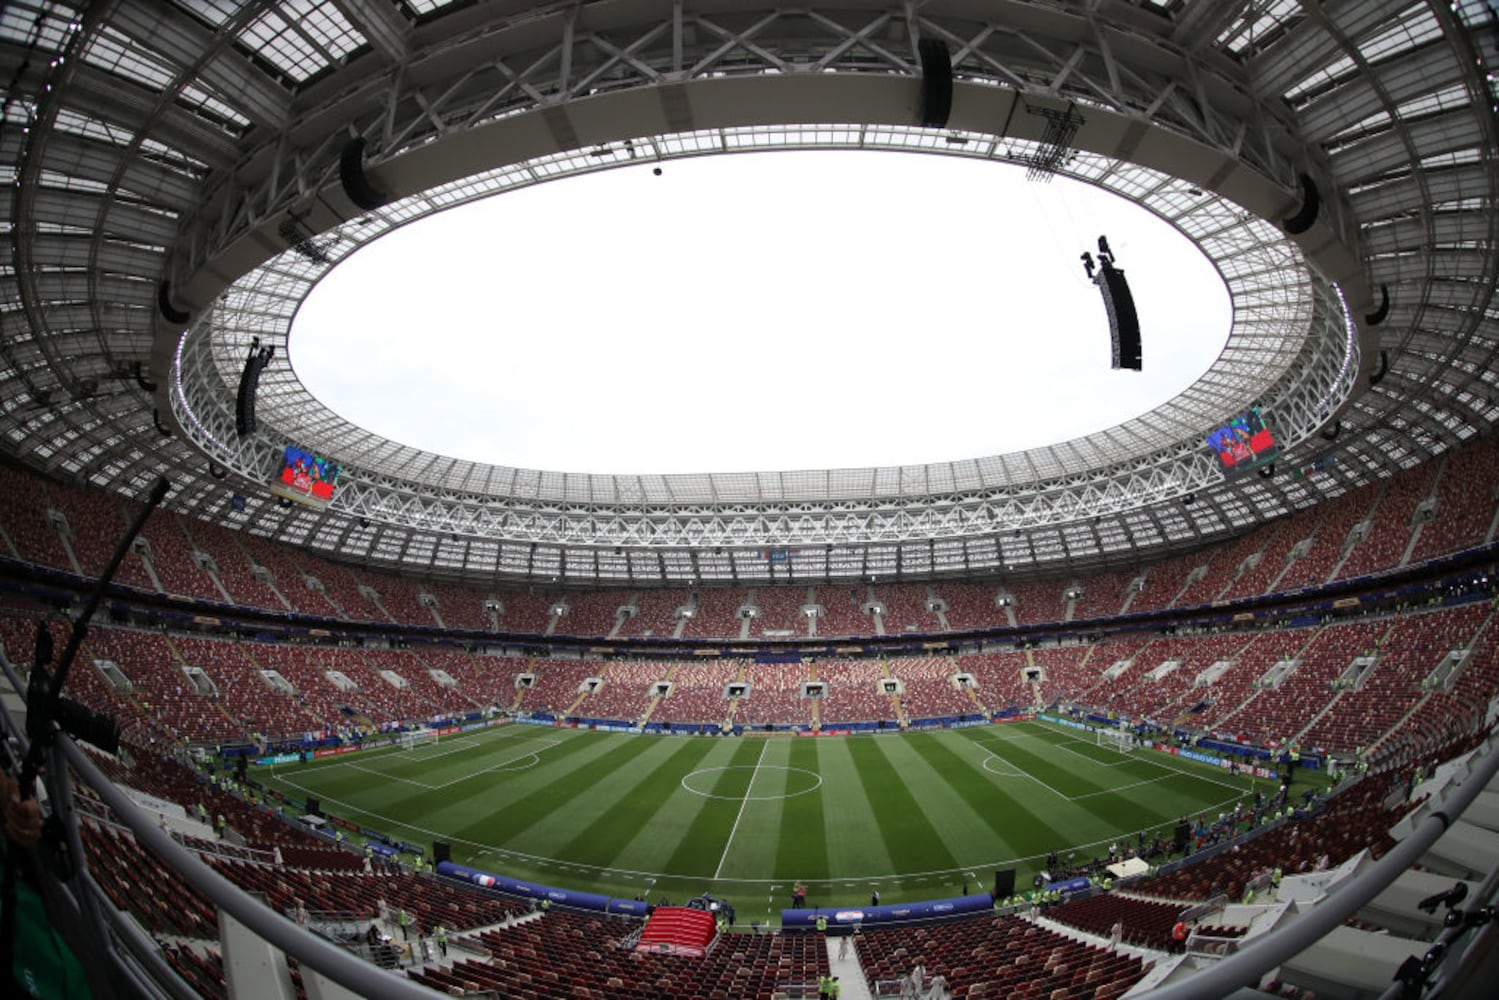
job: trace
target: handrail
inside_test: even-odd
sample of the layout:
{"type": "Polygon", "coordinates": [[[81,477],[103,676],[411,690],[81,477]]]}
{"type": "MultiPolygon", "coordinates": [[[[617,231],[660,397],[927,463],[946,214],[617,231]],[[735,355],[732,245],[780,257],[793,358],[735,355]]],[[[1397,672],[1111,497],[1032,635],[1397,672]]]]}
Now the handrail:
{"type": "Polygon", "coordinates": [[[134,834],[138,842],[172,868],[185,882],[267,942],[361,996],[410,1000],[432,1000],[429,988],[381,970],[294,923],[241,890],[160,829],[124,792],[120,792],[69,737],[58,735],[57,745],[70,764],[134,834]]]}
{"type": "Polygon", "coordinates": [[[1492,735],[1483,742],[1484,755],[1472,761],[1460,783],[1449,786],[1447,793],[1405,839],[1399,842],[1385,856],[1310,909],[1294,923],[1266,934],[1212,967],[1183,980],[1139,995],[1150,1000],[1195,1000],[1207,996],[1227,996],[1239,988],[1255,983],[1264,973],[1290,959],[1339,926],[1423,856],[1499,772],[1499,744],[1492,735]]]}

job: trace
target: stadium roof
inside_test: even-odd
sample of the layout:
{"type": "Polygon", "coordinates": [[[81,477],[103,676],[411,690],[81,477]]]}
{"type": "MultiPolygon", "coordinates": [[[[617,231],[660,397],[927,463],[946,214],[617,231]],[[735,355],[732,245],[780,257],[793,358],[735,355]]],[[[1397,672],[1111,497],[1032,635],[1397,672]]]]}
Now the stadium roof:
{"type": "MultiPolygon", "coordinates": [[[[881,0],[798,7],[716,0],[555,3],[308,0],[271,6],[215,0],[89,4],[20,0],[0,14],[5,95],[0,160],[12,168],[0,357],[0,433],[7,453],[52,473],[132,496],[166,473],[177,509],[340,558],[440,575],[609,585],[1065,572],[1126,562],[1221,538],[1434,456],[1493,425],[1496,257],[1495,15],[1486,3],[1126,2],[1073,3],[932,1],[898,12],[881,0]],[[627,163],[755,148],[909,148],[1019,163],[1084,178],[1150,207],[1197,241],[1222,272],[1234,299],[1234,330],[1222,361],[1197,385],[1155,412],[1079,441],[976,461],[873,469],[668,476],[594,476],[478,465],[394,445],[325,411],[281,364],[263,374],[257,434],[234,434],[235,391],[251,339],[280,345],[297,304],[317,275],[375,234],[444,205],[543,180],[627,163]],[[1257,402],[1287,445],[1272,474],[1227,481],[1200,439],[1216,422],[1257,402]],[[266,489],[287,443],[313,449],[345,467],[331,506],[282,505],[266,489]],[[953,65],[952,113],[944,128],[923,128],[921,38],[946,42],[953,65]]],[[[919,207],[918,190],[892,200],[919,207]]]]}

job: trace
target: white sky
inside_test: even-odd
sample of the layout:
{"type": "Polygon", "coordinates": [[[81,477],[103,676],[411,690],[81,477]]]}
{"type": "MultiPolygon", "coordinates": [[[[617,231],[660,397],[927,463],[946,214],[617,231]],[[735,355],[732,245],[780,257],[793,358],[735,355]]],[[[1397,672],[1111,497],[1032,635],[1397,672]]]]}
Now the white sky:
{"type": "Polygon", "coordinates": [[[657,473],[856,467],[970,459],[1063,441],[1114,425],[1166,401],[1194,382],[1221,352],[1230,325],[1230,302],[1216,271],[1184,236],[1135,205],[1075,181],[1027,182],[1020,169],[953,157],[842,151],[742,154],[667,162],[658,178],[646,164],[543,184],[436,215],[383,236],[329,272],[294,319],[289,358],[308,390],[342,416],[399,442],[473,460],[570,472],[657,473]],[[1134,292],[1142,329],[1144,372],[1112,371],[1106,315],[1078,257],[1105,233],[1134,292]]]}

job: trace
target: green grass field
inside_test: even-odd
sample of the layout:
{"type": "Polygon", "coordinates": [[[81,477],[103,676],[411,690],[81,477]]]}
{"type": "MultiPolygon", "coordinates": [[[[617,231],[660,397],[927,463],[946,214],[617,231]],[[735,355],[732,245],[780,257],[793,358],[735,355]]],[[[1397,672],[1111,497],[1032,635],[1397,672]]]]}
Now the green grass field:
{"type": "Polygon", "coordinates": [[[413,842],[450,841],[455,861],[540,882],[628,897],[638,894],[678,901],[707,890],[730,900],[746,919],[778,914],[797,878],[806,882],[813,905],[864,903],[876,887],[885,902],[957,895],[966,879],[974,892],[987,891],[996,868],[1018,867],[1025,886],[1047,852],[1076,850],[1079,859],[1105,854],[1110,840],[1155,834],[1182,815],[1221,809],[1252,791],[1251,779],[1152,751],[1121,752],[1096,746],[1091,736],[1037,721],[963,729],[874,736],[708,738],[613,734],[513,725],[443,738],[440,743],[411,750],[385,749],[251,771],[257,779],[299,800],[317,796],[325,811],[413,842]]]}

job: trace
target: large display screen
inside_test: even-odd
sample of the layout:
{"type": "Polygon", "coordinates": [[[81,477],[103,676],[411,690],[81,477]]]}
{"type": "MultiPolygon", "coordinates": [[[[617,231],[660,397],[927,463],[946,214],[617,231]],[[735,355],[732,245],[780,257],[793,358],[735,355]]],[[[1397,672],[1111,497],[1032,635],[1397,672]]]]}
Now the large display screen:
{"type": "Polygon", "coordinates": [[[277,482],[272,484],[273,492],[297,500],[321,505],[331,502],[338,480],[341,466],[296,447],[287,446],[284,453],[284,463],[277,482]]]}
{"type": "Polygon", "coordinates": [[[1206,443],[1216,454],[1226,475],[1234,476],[1274,458],[1279,450],[1279,446],[1257,408],[1251,408],[1207,436],[1206,443]]]}

